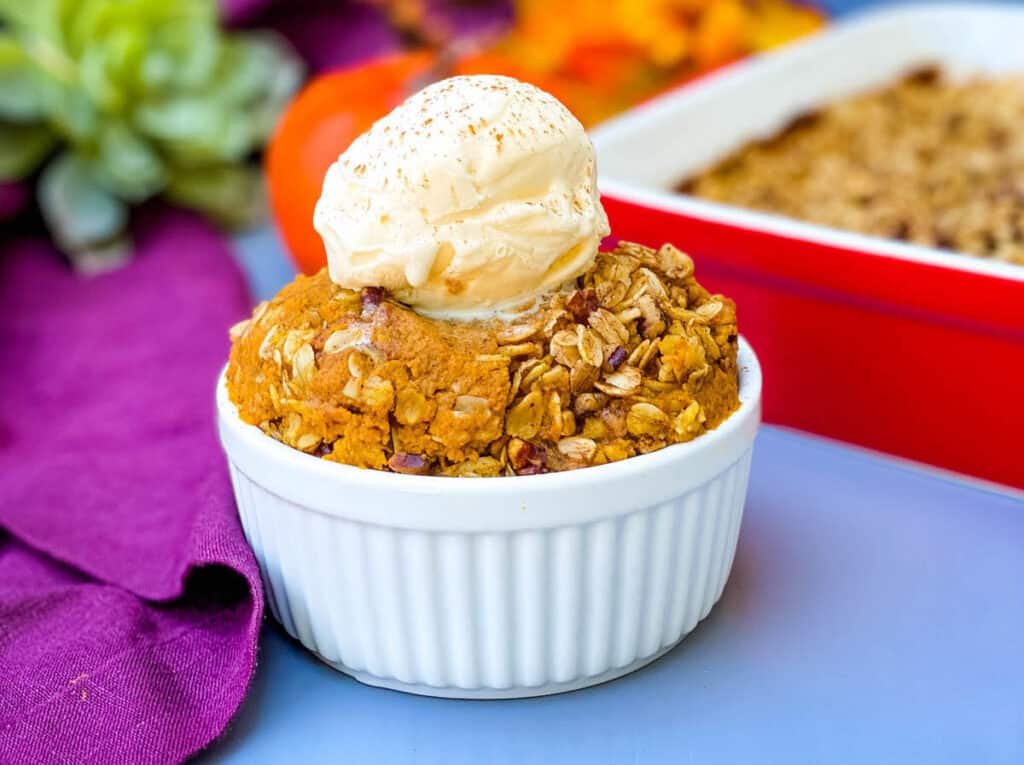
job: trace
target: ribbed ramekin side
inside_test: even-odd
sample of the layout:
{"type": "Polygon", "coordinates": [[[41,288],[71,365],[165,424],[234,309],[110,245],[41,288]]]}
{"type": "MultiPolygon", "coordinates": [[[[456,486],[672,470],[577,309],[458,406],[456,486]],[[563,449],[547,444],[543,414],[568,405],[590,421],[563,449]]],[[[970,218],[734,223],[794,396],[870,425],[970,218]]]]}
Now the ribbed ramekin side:
{"type": "Polygon", "coordinates": [[[285,624],[285,620],[274,597],[274,587],[270,576],[274,562],[269,560],[264,542],[264,535],[260,518],[266,513],[257,505],[260,501],[257,492],[261,490],[245,475],[233,463],[229,462],[229,470],[237,506],[244,534],[257,559],[265,595],[272,614],[279,623],[285,624]]]}
{"type": "MultiPolygon", "coordinates": [[[[289,633],[333,665],[360,676],[422,692],[523,690],[523,696],[596,677],[641,662],[674,644],[706,615],[721,595],[734,555],[750,462],[749,449],[737,462],[695,490],[666,502],[625,511],[622,515],[585,524],[509,532],[453,533],[401,529],[326,516],[278,497],[232,466],[232,476],[245,532],[260,564],[272,613],[289,633]]],[[[639,486],[636,504],[643,505],[643,491],[639,486]]]]}

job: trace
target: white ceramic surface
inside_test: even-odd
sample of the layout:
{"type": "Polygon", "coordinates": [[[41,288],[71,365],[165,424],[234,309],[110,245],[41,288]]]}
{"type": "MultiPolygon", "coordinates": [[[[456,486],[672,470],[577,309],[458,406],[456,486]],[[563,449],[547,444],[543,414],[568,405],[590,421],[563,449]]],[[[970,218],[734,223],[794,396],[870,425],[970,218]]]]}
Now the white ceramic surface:
{"type": "Polygon", "coordinates": [[[468,698],[494,698],[544,695],[604,682],[643,666],[670,649],[702,620],[721,596],[735,553],[756,431],[760,420],[761,374],[755,355],[740,338],[740,409],[718,428],[690,442],[615,463],[574,471],[534,476],[472,479],[400,475],[330,463],[287,447],[240,420],[221,379],[217,393],[218,421],[245,533],[259,561],[271,611],[288,632],[327,663],[365,683],[426,695],[468,698]]]}
{"type": "Polygon", "coordinates": [[[825,227],[699,199],[673,190],[678,183],[752,140],[770,137],[797,116],[850,95],[888,84],[918,66],[935,64],[954,78],[1024,73],[1024,6],[1004,4],[920,4],[870,11],[767,54],[747,59],[639,106],[597,127],[591,134],[598,154],[599,184],[603,195],[693,217],[888,256],[1024,282],[1024,268],[985,258],[965,258],[950,252],[825,227]]]}

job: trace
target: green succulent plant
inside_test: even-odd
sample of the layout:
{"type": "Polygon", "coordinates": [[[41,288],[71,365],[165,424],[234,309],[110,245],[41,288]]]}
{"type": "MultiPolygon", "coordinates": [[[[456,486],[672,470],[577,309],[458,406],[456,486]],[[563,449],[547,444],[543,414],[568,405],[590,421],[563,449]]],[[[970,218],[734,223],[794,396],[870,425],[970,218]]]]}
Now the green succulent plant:
{"type": "Polygon", "coordinates": [[[36,198],[54,240],[80,268],[104,267],[123,258],[129,249],[126,231],[131,205],[158,195],[204,213],[222,225],[239,227],[260,214],[263,208],[262,178],[251,157],[270,135],[279,113],[302,79],[302,64],[283,40],[272,33],[222,32],[213,0],[0,0],[0,180],[21,180],[40,170],[36,198]]]}

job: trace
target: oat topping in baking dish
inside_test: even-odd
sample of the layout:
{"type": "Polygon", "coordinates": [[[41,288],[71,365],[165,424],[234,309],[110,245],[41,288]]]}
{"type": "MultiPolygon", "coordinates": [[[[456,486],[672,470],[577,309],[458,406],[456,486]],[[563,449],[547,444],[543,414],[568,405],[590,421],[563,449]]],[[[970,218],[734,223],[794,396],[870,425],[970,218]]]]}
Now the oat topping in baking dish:
{"type": "Polygon", "coordinates": [[[711,200],[757,209],[834,227],[1016,263],[1024,263],[1024,76],[950,82],[935,68],[926,68],[912,73],[890,87],[852,97],[803,116],[771,139],[750,144],[680,185],[680,190],[711,200]]]}
{"type": "Polygon", "coordinates": [[[232,330],[233,344],[227,376],[228,391],[242,418],[289,446],[336,462],[403,473],[467,476],[526,475],[606,463],[689,440],[718,425],[738,406],[736,310],[731,299],[709,293],[695,281],[693,260],[669,244],[657,250],[622,242],[614,252],[602,252],[573,288],[548,295],[533,312],[514,318],[462,322],[426,317],[397,302],[381,289],[347,290],[333,283],[325,270],[312,277],[300,277],[232,330]]]}

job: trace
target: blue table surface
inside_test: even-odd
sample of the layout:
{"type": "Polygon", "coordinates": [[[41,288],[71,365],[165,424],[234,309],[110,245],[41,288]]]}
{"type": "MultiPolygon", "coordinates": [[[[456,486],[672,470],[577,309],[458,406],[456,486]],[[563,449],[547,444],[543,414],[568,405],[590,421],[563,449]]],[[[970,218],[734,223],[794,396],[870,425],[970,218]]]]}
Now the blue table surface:
{"type": "MultiPolygon", "coordinates": [[[[227,731],[199,760],[222,763],[336,762],[495,763],[563,762],[712,763],[781,762],[1024,763],[1024,501],[1014,496],[963,483],[846,446],[772,427],[759,435],[735,565],[721,602],[681,645],[654,664],[630,676],[599,687],[541,699],[479,702],[432,699],[367,687],[323,665],[270,621],[264,627],[258,668],[244,706],[227,731]]],[[[238,254],[258,298],[269,295],[292,276],[271,230],[239,239],[238,254]]]]}
{"type": "MultiPolygon", "coordinates": [[[[367,687],[323,665],[270,621],[264,626],[258,667],[247,700],[223,737],[196,760],[211,763],[349,762],[480,763],[751,763],[1024,763],[1024,501],[1016,497],[961,483],[858,450],[776,428],[764,428],[758,439],[736,560],[721,602],[682,644],[653,665],[615,682],[568,694],[537,699],[479,702],[432,699],[367,687]]],[[[273,232],[266,228],[238,239],[238,254],[256,297],[268,297],[292,277],[273,232]]],[[[875,3],[862,0],[827,0],[825,8],[839,14],[875,3]]]]}
{"type": "Polygon", "coordinates": [[[265,626],[258,670],[240,714],[204,759],[226,763],[330,762],[501,763],[559,762],[714,763],[778,762],[1023,763],[1024,747],[1024,504],[1019,499],[964,485],[843,446],[768,427],[758,438],[736,562],[722,599],[705,621],[671,653],[637,673],[595,688],[539,699],[482,702],[433,699],[366,687],[320,663],[274,625],[265,626]]]}

